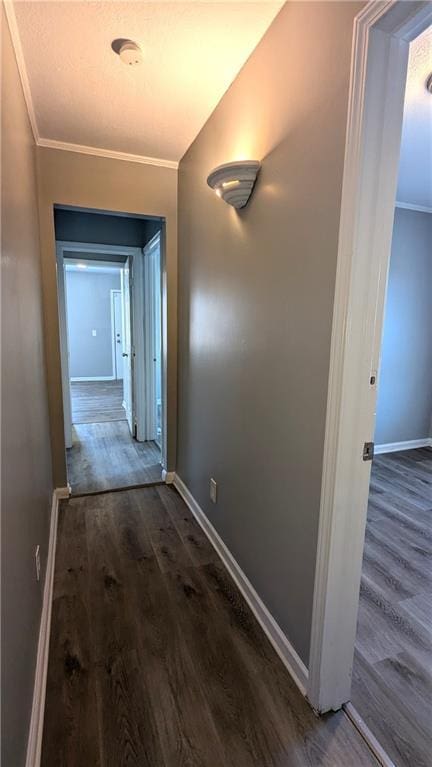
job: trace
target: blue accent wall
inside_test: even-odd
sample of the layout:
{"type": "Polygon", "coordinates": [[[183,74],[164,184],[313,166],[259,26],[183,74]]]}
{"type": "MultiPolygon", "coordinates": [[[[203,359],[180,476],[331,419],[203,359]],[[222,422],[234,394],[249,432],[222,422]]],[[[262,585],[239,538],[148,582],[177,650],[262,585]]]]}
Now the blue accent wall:
{"type": "Polygon", "coordinates": [[[431,433],[432,401],[432,214],[396,208],[395,215],[385,314],[378,395],[375,441],[376,445],[427,438],[431,433]]]}

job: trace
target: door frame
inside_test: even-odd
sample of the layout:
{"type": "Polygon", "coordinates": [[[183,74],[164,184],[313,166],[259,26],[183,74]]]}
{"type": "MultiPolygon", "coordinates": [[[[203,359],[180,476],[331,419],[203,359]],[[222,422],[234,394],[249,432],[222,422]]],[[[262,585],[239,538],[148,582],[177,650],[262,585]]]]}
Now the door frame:
{"type": "Polygon", "coordinates": [[[65,443],[68,448],[67,437],[72,434],[71,417],[71,411],[67,409],[67,398],[65,392],[70,392],[68,364],[63,364],[68,358],[68,348],[66,310],[64,299],[62,301],[62,288],[60,276],[64,272],[58,267],[64,263],[64,252],[80,254],[111,255],[130,257],[132,264],[131,328],[133,353],[132,362],[132,371],[133,389],[132,396],[133,418],[136,429],[137,439],[142,442],[145,438],[145,404],[143,396],[139,396],[139,392],[144,392],[144,307],[143,260],[143,249],[134,247],[66,241],[56,241],[57,271],[58,295],[62,381],[63,395],[65,443]]]}
{"type": "Polygon", "coordinates": [[[64,419],[64,429],[65,449],[71,448],[73,443],[72,432],[72,411],[69,366],[69,347],[67,325],[67,299],[63,251],[59,243],[56,243],[56,264],[57,284],[59,323],[60,345],[60,357],[62,381],[62,395],[64,419]]]}
{"type": "Polygon", "coordinates": [[[371,463],[363,461],[363,445],[374,440],[376,395],[387,279],[389,265],[396,193],[409,43],[432,22],[432,3],[387,0],[383,2],[369,2],[354,21],[353,44],[333,321],[320,511],[307,694],[310,703],[319,712],[338,709],[350,700],[351,684],[371,463]]]}
{"type": "Polygon", "coordinates": [[[110,289],[110,300],[111,320],[112,342],[112,356],[113,380],[119,380],[117,377],[117,359],[116,350],[115,327],[115,294],[121,294],[121,289],[110,289]]]}
{"type": "MultiPolygon", "coordinates": [[[[154,279],[154,266],[150,257],[153,249],[157,243],[159,244],[160,262],[162,257],[161,246],[162,248],[161,236],[161,232],[157,232],[146,245],[143,250],[144,260],[145,330],[145,347],[146,351],[145,355],[146,403],[146,433],[147,439],[155,439],[156,426],[154,414],[155,410],[154,405],[156,394],[154,383],[154,359],[155,355],[154,342],[154,319],[155,297],[153,289],[154,279]]],[[[162,397],[162,413],[161,424],[164,420],[163,403],[163,395],[162,397]]],[[[163,370],[161,370],[162,376],[162,384],[161,388],[162,392],[164,387],[163,370]]],[[[160,304],[162,308],[162,284],[160,284],[160,289],[161,297],[160,304]]],[[[162,316],[161,319],[161,343],[162,341],[162,316]]],[[[162,263],[160,263],[160,273],[162,276],[162,263]]]]}

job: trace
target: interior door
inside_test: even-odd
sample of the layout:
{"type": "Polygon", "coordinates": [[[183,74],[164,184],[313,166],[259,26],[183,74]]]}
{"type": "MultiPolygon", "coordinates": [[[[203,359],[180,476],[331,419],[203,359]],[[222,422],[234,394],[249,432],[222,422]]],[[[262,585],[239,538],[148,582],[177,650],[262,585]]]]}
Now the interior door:
{"type": "Polygon", "coordinates": [[[152,250],[151,256],[153,261],[153,284],[154,300],[153,304],[154,318],[153,324],[154,332],[154,355],[153,359],[155,384],[154,417],[154,422],[156,427],[155,441],[161,449],[162,433],[162,323],[161,300],[161,266],[160,237],[157,237],[155,246],[152,250]]]}
{"type": "Polygon", "coordinates": [[[133,393],[133,356],[132,333],[131,304],[131,259],[129,256],[121,272],[122,315],[123,323],[122,355],[123,363],[123,406],[125,410],[127,422],[132,436],[134,436],[133,393]]]}
{"type": "Polygon", "coordinates": [[[161,265],[160,236],[158,233],[144,249],[145,261],[145,326],[146,348],[146,412],[147,434],[146,439],[155,441],[161,449],[162,435],[162,327],[161,298],[161,265]]]}
{"type": "Polygon", "coordinates": [[[121,290],[112,290],[113,300],[113,335],[114,353],[115,369],[114,374],[116,379],[119,380],[123,379],[123,329],[122,306],[122,295],[121,290]]]}

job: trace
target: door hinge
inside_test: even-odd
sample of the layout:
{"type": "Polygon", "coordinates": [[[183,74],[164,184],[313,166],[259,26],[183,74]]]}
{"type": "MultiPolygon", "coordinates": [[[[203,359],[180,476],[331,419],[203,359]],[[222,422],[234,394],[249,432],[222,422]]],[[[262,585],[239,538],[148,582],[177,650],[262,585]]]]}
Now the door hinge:
{"type": "Polygon", "coordinates": [[[372,461],[374,456],[374,442],[366,442],[364,443],[363,452],[363,461],[372,461]]]}

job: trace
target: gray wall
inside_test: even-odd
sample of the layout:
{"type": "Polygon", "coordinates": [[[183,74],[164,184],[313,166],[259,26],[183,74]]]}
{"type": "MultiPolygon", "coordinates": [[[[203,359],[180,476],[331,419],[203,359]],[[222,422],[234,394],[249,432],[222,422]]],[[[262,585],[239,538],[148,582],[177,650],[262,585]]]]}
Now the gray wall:
{"type": "Polygon", "coordinates": [[[87,272],[83,270],[79,272],[75,271],[66,271],[67,315],[69,355],[69,374],[71,378],[78,377],[105,377],[114,375],[112,360],[111,305],[111,289],[120,289],[120,273],[87,272]],[[92,335],[92,329],[96,330],[97,336],[92,335]]]}
{"type": "Polygon", "coordinates": [[[377,445],[426,438],[430,435],[432,411],[432,214],[396,208],[387,293],[378,397],[375,441],[377,445]]]}
{"type": "Polygon", "coordinates": [[[2,4],[1,12],[2,58],[1,127],[2,176],[1,203],[2,237],[1,248],[1,356],[1,488],[2,565],[1,582],[2,604],[2,728],[1,763],[6,767],[24,766],[32,700],[36,655],[49,531],[49,516],[52,494],[51,463],[42,323],[40,258],[34,154],[35,149],[9,33],[2,4]],[[37,543],[41,547],[42,570],[41,582],[36,582],[34,556],[37,543]]]}
{"type": "Polygon", "coordinates": [[[55,209],[54,215],[55,223],[56,239],[66,241],[82,242],[98,244],[119,245],[131,247],[144,247],[162,226],[160,221],[131,216],[119,216],[97,213],[59,209],[55,209]]]}
{"type": "Polygon", "coordinates": [[[179,391],[178,472],[304,661],[308,662],[320,497],[332,318],[337,253],[353,20],[361,5],[357,3],[286,3],[179,165],[179,391]],[[222,202],[205,184],[211,168],[240,156],[262,160],[262,170],[249,206],[239,213],[222,202]],[[217,479],[219,492],[217,506],[209,501],[209,477],[217,479]]]}

